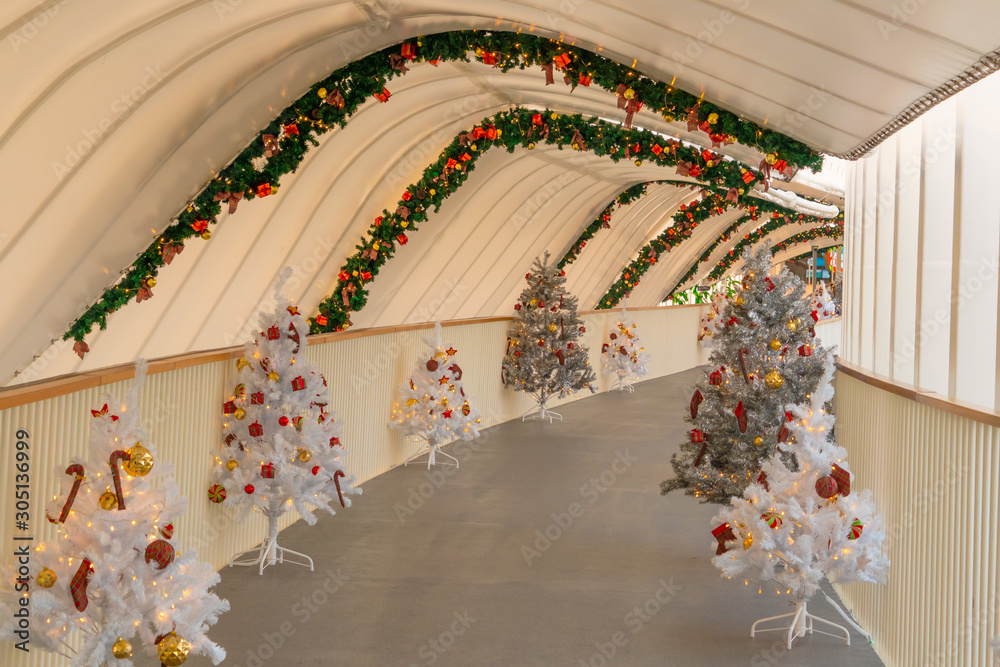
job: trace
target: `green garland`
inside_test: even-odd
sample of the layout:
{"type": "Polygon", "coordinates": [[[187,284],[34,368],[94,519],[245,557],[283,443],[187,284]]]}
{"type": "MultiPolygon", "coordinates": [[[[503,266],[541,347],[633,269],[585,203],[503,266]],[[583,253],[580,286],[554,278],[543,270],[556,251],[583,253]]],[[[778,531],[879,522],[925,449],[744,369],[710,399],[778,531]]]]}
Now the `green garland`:
{"type": "MultiPolygon", "coordinates": [[[[360,106],[374,95],[387,102],[387,82],[402,73],[410,61],[469,61],[469,52],[475,52],[477,61],[495,65],[504,72],[534,66],[560,69],[569,83],[595,85],[617,93],[619,85],[627,85],[636,100],[661,113],[668,121],[680,115],[722,143],[735,141],[767,153],[768,162],[819,170],[823,158],[809,147],[779,133],[754,124],[695,96],[644,76],[632,69],[586,50],[538,36],[504,32],[458,31],[409,39],[344,66],[312,86],[308,92],[283,110],[229,165],[222,169],[109,289],[70,326],[63,339],[76,339],[76,351],[82,356],[88,349],[82,339],[97,325],[104,330],[108,316],[136,297],[140,301],[151,297],[157,271],[183,250],[185,241],[197,235],[207,239],[224,203],[234,213],[240,201],[275,194],[280,177],[296,169],[311,146],[318,146],[316,138],[336,126],[343,127],[360,106]],[[266,156],[266,163],[255,167],[266,156]]],[[[336,324],[313,327],[319,332],[347,326],[348,318],[336,316],[336,324]]],[[[425,205],[439,206],[444,197],[432,195],[425,205]]],[[[418,212],[415,221],[424,219],[418,212]]],[[[465,180],[464,173],[455,180],[465,180]]]]}
{"type": "Polygon", "coordinates": [[[795,235],[773,246],[771,250],[773,254],[798,244],[821,238],[830,238],[835,239],[843,237],[843,228],[842,224],[838,227],[833,227],[815,228],[795,235]]]}
{"type": "MultiPolygon", "coordinates": [[[[761,212],[771,213],[773,222],[777,218],[783,221],[781,225],[772,226],[772,230],[786,224],[821,224],[830,222],[834,219],[821,218],[799,213],[790,216],[780,205],[760,200],[755,206],[755,210],[741,217],[735,221],[714,240],[676,285],[667,297],[674,296],[678,289],[694,276],[699,269],[701,264],[705,263],[720,244],[729,240],[732,233],[749,220],[758,220],[761,212]]],[[[745,234],[744,241],[750,236],[745,234]]]]}
{"type": "Polygon", "coordinates": [[[630,187],[616,196],[584,231],[567,252],[557,265],[561,269],[577,260],[580,253],[585,246],[587,241],[591,239],[609,222],[616,205],[619,207],[627,205],[645,195],[648,187],[652,183],[640,183],[630,187]]]}
{"type": "MultiPolygon", "coordinates": [[[[776,221],[772,220],[745,237],[745,238],[735,245],[710,273],[707,279],[716,279],[724,275],[731,265],[741,257],[743,249],[749,245],[753,245],[783,224],[775,224],[776,221]]],[[[826,236],[835,237],[841,236],[843,232],[843,212],[837,218],[823,221],[828,224],[796,235],[788,240],[800,238],[799,242],[813,238],[818,238],[826,236]]],[[[782,243],[772,247],[772,253],[781,248],[782,243]]]]}

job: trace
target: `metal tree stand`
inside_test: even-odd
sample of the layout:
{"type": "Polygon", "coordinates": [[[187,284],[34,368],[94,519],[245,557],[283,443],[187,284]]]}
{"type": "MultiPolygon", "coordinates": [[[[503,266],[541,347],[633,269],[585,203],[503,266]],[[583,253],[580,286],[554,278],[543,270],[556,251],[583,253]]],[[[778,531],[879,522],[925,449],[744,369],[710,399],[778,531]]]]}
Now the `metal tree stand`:
{"type": "Polygon", "coordinates": [[[753,623],[751,629],[751,638],[758,632],[779,631],[787,631],[787,648],[791,649],[793,640],[808,634],[818,633],[837,638],[845,639],[846,644],[850,646],[850,635],[847,629],[839,625],[808,613],[807,608],[807,601],[797,601],[795,612],[780,615],[761,619],[753,623]],[[790,625],[774,628],[757,629],[758,624],[788,618],[792,619],[790,625]],[[823,631],[814,628],[814,622],[822,623],[841,631],[843,635],[823,631]]]}
{"type": "Polygon", "coordinates": [[[616,383],[612,385],[611,390],[617,389],[622,391],[627,390],[631,393],[634,393],[634,386],[629,381],[624,378],[628,377],[620,372],[616,371],[617,379],[616,383]]]}
{"type": "Polygon", "coordinates": [[[419,450],[404,462],[404,468],[410,462],[419,457],[429,453],[428,464],[428,471],[431,466],[437,464],[436,455],[440,455],[451,459],[454,463],[446,461],[440,462],[444,465],[453,465],[457,468],[460,468],[458,458],[439,450],[437,441],[433,439],[426,439],[426,446],[419,450]]]}
{"type": "Polygon", "coordinates": [[[522,418],[522,422],[529,420],[536,419],[544,420],[547,419],[552,423],[554,419],[563,420],[562,416],[558,413],[548,409],[546,405],[548,397],[544,390],[536,394],[534,393],[530,394],[538,401],[538,407],[534,410],[526,414],[522,418]]]}
{"type": "Polygon", "coordinates": [[[310,571],[314,570],[313,560],[305,554],[281,547],[277,544],[278,528],[278,519],[285,513],[281,504],[275,507],[273,500],[268,509],[261,512],[268,517],[268,535],[259,547],[234,555],[229,562],[229,567],[238,566],[258,566],[261,575],[267,566],[286,562],[293,564],[309,567],[310,571]],[[295,560],[295,556],[305,560],[295,560]]]}

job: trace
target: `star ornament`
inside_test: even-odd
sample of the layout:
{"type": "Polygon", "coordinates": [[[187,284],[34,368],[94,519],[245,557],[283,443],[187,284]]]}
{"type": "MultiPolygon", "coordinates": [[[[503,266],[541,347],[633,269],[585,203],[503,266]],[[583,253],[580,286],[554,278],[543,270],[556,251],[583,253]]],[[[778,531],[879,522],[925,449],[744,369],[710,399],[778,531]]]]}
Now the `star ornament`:
{"type": "Polygon", "coordinates": [[[452,414],[452,410],[448,409],[443,412],[442,415],[445,419],[451,418],[452,414]]]}
{"type": "Polygon", "coordinates": [[[295,316],[300,314],[300,313],[297,307],[293,306],[289,306],[288,305],[287,310],[291,315],[295,316]]]}
{"type": "Polygon", "coordinates": [[[451,347],[445,351],[450,356],[454,356],[457,352],[458,351],[451,347]]]}
{"type": "Polygon", "coordinates": [[[108,404],[104,404],[101,410],[91,410],[93,418],[105,418],[110,417],[111,421],[116,421],[120,418],[117,415],[109,414],[108,404]]]}
{"type": "Polygon", "coordinates": [[[449,380],[450,379],[446,376],[442,376],[439,380],[439,385],[443,385],[448,384],[449,380]]]}

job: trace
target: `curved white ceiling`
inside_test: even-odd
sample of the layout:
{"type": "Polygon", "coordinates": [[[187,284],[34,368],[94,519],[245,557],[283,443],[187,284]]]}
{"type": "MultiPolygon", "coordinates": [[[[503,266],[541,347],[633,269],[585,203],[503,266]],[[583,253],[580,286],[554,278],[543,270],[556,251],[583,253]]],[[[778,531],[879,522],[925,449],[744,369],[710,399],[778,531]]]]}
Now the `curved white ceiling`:
{"type": "MultiPolygon", "coordinates": [[[[287,263],[298,269],[290,287],[305,308],[315,304],[334,286],[337,269],[379,209],[393,205],[401,190],[457,131],[510,104],[529,104],[620,119],[613,96],[605,91],[544,85],[540,71],[506,74],[478,65],[416,66],[407,77],[393,80],[390,104],[368,103],[346,128],[330,135],[274,198],[245,203],[232,219],[223,219],[210,243],[194,242],[162,273],[152,301],[130,305],[112,316],[109,331],[94,335],[91,355],[81,364],[62,345],[46,350],[195,193],[285,106],[331,70],[409,36],[454,29],[520,29],[568,40],[663,80],[671,80],[744,116],[776,127],[822,150],[844,152],[869,136],[914,99],[950,78],[997,45],[1000,7],[983,1],[924,5],[904,22],[893,22],[890,1],[819,0],[806,6],[787,0],[750,7],[748,0],[634,0],[624,9],[609,2],[566,0],[470,0],[462,3],[426,0],[287,0],[281,3],[240,0],[46,2],[10,0],[0,6],[0,38],[10,46],[0,50],[0,173],[10,194],[0,226],[0,280],[8,287],[0,306],[0,382],[44,352],[44,376],[170,351],[201,349],[237,340],[274,275],[287,263]]],[[[509,243],[491,275],[469,265],[469,277],[507,274],[547,236],[547,248],[559,254],[622,186],[664,176],[655,170],[602,171],[594,164],[590,187],[565,187],[566,207],[520,252],[509,243]]],[[[660,206],[594,243],[568,274],[585,300],[595,301],[638,247],[666,225],[673,198],[663,193],[660,206]],[[586,257],[605,244],[606,259],[586,257]]],[[[416,316],[395,296],[356,317],[380,322],[416,316]]],[[[489,190],[499,206],[513,211],[537,191],[537,184],[509,184],[507,198],[489,190]]],[[[482,304],[505,304],[518,287],[497,281],[482,304]]],[[[519,167],[497,166],[497,174],[560,168],[534,156],[519,167]]],[[[636,124],[672,134],[685,133],[643,110],[636,124]]],[[[393,269],[387,267],[372,290],[391,290],[393,269]]],[[[731,145],[730,155],[752,162],[758,155],[731,145]]],[[[419,285],[437,284],[421,263],[419,285]]],[[[489,217],[465,214],[461,221],[469,225],[489,217]]],[[[454,312],[469,313],[476,305],[468,300],[454,312]]]]}

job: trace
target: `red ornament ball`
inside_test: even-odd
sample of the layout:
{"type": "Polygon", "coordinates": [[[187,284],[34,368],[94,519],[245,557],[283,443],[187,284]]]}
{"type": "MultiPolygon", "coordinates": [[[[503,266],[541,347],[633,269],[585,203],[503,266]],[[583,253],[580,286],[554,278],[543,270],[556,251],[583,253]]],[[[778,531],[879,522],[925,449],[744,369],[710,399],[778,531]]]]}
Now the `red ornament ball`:
{"type": "Polygon", "coordinates": [[[168,566],[175,559],[175,551],[173,546],[165,540],[159,539],[150,543],[147,547],[145,553],[145,561],[153,565],[157,569],[161,570],[168,566]]]}
{"type": "Polygon", "coordinates": [[[321,469],[321,467],[317,465],[313,467],[311,471],[313,475],[317,475],[321,469]]]}
{"type": "Polygon", "coordinates": [[[432,358],[426,362],[426,367],[429,372],[434,372],[438,369],[439,365],[437,361],[432,358]]]}
{"type": "Polygon", "coordinates": [[[544,346],[545,344],[545,343],[544,339],[540,339],[538,342],[539,347],[540,346],[544,346]]]}
{"type": "Polygon", "coordinates": [[[815,486],[817,492],[820,497],[828,499],[837,495],[839,488],[837,481],[831,476],[823,476],[818,479],[815,486]]]}
{"type": "Polygon", "coordinates": [[[244,488],[245,493],[249,494],[253,494],[255,490],[254,486],[251,484],[247,484],[244,488]]]}
{"type": "Polygon", "coordinates": [[[617,338],[617,334],[613,333],[610,334],[610,339],[612,340],[616,340],[617,338]]]}
{"type": "Polygon", "coordinates": [[[287,426],[289,422],[289,419],[285,416],[283,416],[279,418],[279,424],[282,426],[287,426]]]}
{"type": "Polygon", "coordinates": [[[227,496],[225,487],[219,484],[212,484],[208,491],[208,497],[210,501],[217,504],[223,502],[227,496]]]}
{"type": "Polygon", "coordinates": [[[545,306],[545,305],[544,301],[539,301],[538,304],[539,308],[544,308],[545,306]]]}
{"type": "Polygon", "coordinates": [[[337,437],[331,437],[330,442],[330,447],[340,446],[339,438],[337,437]]]}

